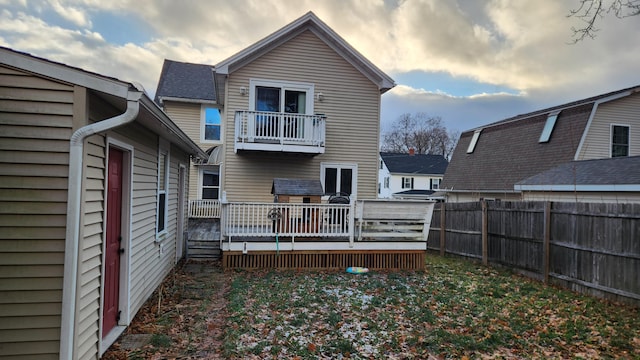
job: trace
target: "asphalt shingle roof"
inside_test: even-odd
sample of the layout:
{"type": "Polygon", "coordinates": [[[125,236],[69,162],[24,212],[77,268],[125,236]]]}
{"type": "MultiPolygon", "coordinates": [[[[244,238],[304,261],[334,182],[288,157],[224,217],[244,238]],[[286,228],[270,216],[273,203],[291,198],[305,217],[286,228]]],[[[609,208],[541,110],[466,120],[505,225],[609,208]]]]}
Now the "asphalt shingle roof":
{"type": "Polygon", "coordinates": [[[325,195],[320,180],[298,179],[294,179],[274,178],[273,181],[271,193],[275,195],[283,195],[304,196],[325,195]]]}
{"type": "Polygon", "coordinates": [[[449,163],[442,155],[420,154],[411,155],[406,153],[397,153],[381,152],[380,155],[390,172],[390,173],[436,175],[440,175],[444,174],[449,163]]]}
{"type": "Polygon", "coordinates": [[[577,161],[572,161],[558,166],[546,171],[525,179],[516,184],[521,185],[621,185],[640,184],[640,156],[632,157],[621,157],[591,160],[577,161]]]}
{"type": "Polygon", "coordinates": [[[165,59],[162,70],[156,93],[155,102],[159,103],[161,98],[168,97],[197,100],[216,101],[216,95],[214,81],[214,70],[212,66],[208,65],[179,62],[165,59]]]}
{"type": "Polygon", "coordinates": [[[619,95],[639,88],[636,86],[545,109],[540,110],[506,119],[483,126],[474,151],[467,154],[467,149],[474,134],[474,129],[462,133],[442,182],[441,189],[454,190],[514,191],[514,185],[518,182],[565,163],[573,161],[593,108],[596,101],[619,95]],[[560,111],[549,142],[540,143],[539,139],[549,113],[560,111]]]}

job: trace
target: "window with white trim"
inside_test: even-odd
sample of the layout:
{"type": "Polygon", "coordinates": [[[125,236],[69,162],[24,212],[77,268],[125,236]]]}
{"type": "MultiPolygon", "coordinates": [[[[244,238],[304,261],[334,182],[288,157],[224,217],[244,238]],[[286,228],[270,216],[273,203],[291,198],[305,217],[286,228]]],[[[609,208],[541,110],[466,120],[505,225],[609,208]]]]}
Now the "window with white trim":
{"type": "Polygon", "coordinates": [[[414,178],[410,177],[402,177],[402,188],[405,189],[413,189],[414,187],[414,178]]]}
{"type": "Polygon", "coordinates": [[[630,127],[626,125],[611,125],[611,157],[624,157],[629,156],[629,148],[630,144],[629,141],[630,127]]]}
{"type": "Polygon", "coordinates": [[[250,103],[250,110],[257,111],[306,114],[313,114],[313,109],[314,85],[309,83],[288,82],[284,81],[251,79],[249,99],[250,103]]]}
{"type": "Polygon", "coordinates": [[[160,141],[158,156],[158,171],[157,194],[157,220],[156,233],[161,234],[166,232],[167,212],[168,202],[169,170],[170,159],[169,150],[169,144],[165,141],[160,141]]]}
{"type": "Polygon", "coordinates": [[[199,193],[200,199],[219,199],[220,181],[219,173],[219,169],[216,165],[215,167],[209,166],[202,166],[199,170],[200,174],[199,189],[199,193]]]}
{"type": "Polygon", "coordinates": [[[388,189],[389,187],[390,182],[390,178],[389,177],[385,177],[384,180],[384,188],[388,189]]]}
{"type": "Polygon", "coordinates": [[[201,142],[206,143],[217,143],[221,141],[222,128],[222,124],[221,113],[220,109],[215,107],[203,105],[201,113],[201,142]]]}
{"type": "Polygon", "coordinates": [[[442,179],[432,179],[434,178],[430,179],[430,188],[431,190],[435,190],[439,189],[440,184],[441,180],[442,179]]]}
{"type": "Polygon", "coordinates": [[[329,195],[337,193],[344,193],[350,195],[350,196],[355,195],[357,187],[357,164],[347,164],[325,163],[321,163],[321,180],[325,194],[329,195]]]}

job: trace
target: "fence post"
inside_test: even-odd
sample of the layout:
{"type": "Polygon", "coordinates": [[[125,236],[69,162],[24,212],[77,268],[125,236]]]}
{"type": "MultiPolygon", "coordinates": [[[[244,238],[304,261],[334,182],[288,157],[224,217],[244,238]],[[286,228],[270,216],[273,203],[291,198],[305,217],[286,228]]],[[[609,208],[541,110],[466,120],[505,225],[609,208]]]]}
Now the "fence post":
{"type": "Polygon", "coordinates": [[[544,283],[548,285],[549,278],[550,256],[549,252],[550,252],[551,216],[551,202],[547,201],[545,205],[544,216],[544,230],[543,253],[543,273],[544,283]]]}
{"type": "Polygon", "coordinates": [[[488,265],[488,218],[487,203],[485,199],[481,200],[482,218],[482,262],[484,266],[488,265]]]}
{"type": "Polygon", "coordinates": [[[440,223],[440,255],[443,256],[445,255],[445,241],[446,233],[445,229],[446,221],[445,210],[446,206],[446,202],[441,202],[440,223]]]}

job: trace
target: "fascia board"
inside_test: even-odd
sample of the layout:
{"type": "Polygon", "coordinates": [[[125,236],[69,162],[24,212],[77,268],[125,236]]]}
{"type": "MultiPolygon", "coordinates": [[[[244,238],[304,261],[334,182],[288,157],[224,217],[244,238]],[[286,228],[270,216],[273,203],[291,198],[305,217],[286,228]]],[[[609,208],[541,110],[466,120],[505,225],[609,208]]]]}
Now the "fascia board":
{"type": "Polygon", "coordinates": [[[0,63],[4,64],[55,80],[76,85],[126,99],[129,91],[132,87],[131,84],[118,80],[105,77],[101,75],[88,72],[78,68],[74,68],[64,64],[58,63],[5,49],[0,49],[0,63]]]}

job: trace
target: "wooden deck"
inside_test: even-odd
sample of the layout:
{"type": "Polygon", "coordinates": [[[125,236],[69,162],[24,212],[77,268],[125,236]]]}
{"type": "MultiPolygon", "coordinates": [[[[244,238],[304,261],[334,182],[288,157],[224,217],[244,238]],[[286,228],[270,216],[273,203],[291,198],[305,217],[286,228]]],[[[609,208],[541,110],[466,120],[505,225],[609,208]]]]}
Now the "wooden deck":
{"type": "Polygon", "coordinates": [[[266,268],[275,269],[307,269],[342,270],[353,266],[364,267],[374,270],[425,270],[425,251],[390,250],[388,251],[296,251],[278,252],[268,251],[242,254],[244,252],[230,251],[223,252],[222,266],[226,269],[262,269],[266,268]]]}
{"type": "Polygon", "coordinates": [[[360,266],[375,269],[423,269],[428,235],[434,203],[423,201],[360,200],[347,204],[242,203],[222,203],[220,214],[221,231],[220,244],[224,268],[283,268],[338,269],[353,266],[360,266]]]}

